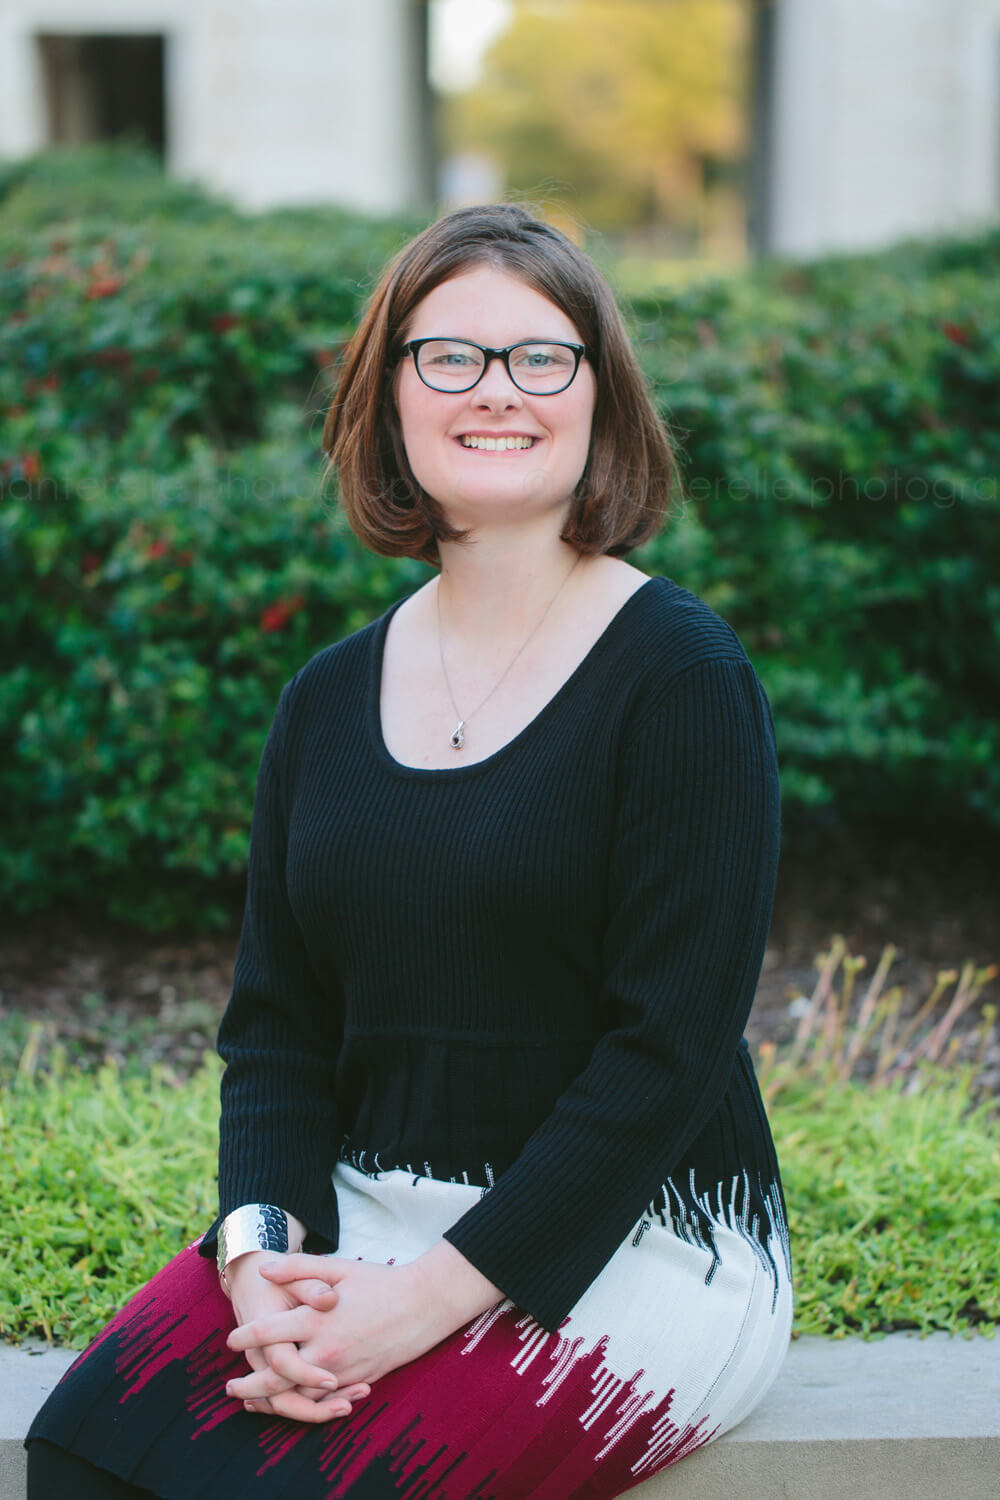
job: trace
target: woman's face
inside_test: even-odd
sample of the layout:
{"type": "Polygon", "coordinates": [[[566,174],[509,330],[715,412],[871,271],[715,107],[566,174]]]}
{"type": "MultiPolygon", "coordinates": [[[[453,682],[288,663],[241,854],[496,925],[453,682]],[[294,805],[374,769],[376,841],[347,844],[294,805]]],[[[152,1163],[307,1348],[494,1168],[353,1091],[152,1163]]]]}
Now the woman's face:
{"type": "MultiPolygon", "coordinates": [[[[405,356],[395,374],[394,395],[409,464],[422,488],[443,506],[451,524],[465,526],[486,520],[514,520],[547,508],[565,508],[583,472],[589,451],[597,384],[590,362],[584,357],[570,386],[554,395],[527,394],[511,382],[502,360],[494,359],[473,389],[459,393],[431,390],[418,376],[412,356],[405,356]],[[462,446],[467,435],[530,437],[532,446],[495,451],[462,446]]],[[[425,337],[453,337],[496,348],[537,340],[584,342],[577,328],[554,303],[510,274],[482,265],[438,285],[418,304],[403,334],[403,341],[425,337]]]]}

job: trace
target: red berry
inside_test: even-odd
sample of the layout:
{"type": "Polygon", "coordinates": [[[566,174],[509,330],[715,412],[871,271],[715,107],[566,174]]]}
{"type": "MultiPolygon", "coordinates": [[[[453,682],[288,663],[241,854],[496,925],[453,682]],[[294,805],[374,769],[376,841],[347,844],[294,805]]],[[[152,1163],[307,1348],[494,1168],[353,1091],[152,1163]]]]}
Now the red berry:
{"type": "Polygon", "coordinates": [[[260,617],[260,626],[263,631],[271,633],[282,629],[289,619],[289,612],[284,602],[280,601],[264,609],[260,617]]]}
{"type": "Polygon", "coordinates": [[[950,321],[942,324],[942,330],[947,338],[956,345],[967,346],[970,342],[970,331],[965,327],[950,321]]]}
{"type": "Polygon", "coordinates": [[[113,295],[119,291],[124,284],[124,278],[120,276],[106,276],[94,280],[89,286],[85,295],[89,299],[101,298],[113,295]]]}

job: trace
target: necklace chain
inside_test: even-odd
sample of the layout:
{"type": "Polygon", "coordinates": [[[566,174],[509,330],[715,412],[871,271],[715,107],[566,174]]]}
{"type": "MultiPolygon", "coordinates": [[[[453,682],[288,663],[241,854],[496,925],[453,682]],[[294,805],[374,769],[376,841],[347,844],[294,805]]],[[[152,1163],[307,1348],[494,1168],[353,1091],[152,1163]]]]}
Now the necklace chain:
{"type": "Polygon", "coordinates": [[[583,554],[579,552],[576,559],[537,623],[520,647],[501,676],[487,695],[473,711],[463,718],[456,704],[444,661],[441,627],[440,604],[440,581],[436,592],[439,650],[442,672],[458,721],[449,738],[450,745],[456,750],[460,750],[464,744],[464,728],[469,719],[474,715],[497,690],[522,652],[537,632],[580,560],[583,554]]]}

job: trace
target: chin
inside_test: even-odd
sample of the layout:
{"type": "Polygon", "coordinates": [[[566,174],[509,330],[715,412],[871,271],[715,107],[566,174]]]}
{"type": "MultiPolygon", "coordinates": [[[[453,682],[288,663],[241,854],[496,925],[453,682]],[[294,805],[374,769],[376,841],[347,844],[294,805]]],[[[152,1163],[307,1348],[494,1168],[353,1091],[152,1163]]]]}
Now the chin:
{"type": "Polygon", "coordinates": [[[470,505],[483,506],[500,503],[525,503],[536,509],[555,503],[573,491],[560,490],[552,485],[551,477],[542,471],[513,476],[504,481],[484,477],[481,482],[467,479],[444,492],[446,497],[441,501],[447,509],[451,505],[458,507],[470,505]]]}

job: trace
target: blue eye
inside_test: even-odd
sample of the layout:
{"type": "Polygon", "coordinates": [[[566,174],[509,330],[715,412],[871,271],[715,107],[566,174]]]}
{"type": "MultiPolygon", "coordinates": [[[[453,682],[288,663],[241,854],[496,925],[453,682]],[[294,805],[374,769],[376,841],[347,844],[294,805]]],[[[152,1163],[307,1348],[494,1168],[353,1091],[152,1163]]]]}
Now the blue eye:
{"type": "Polygon", "coordinates": [[[528,373],[543,373],[559,368],[568,368],[573,362],[569,351],[557,345],[525,345],[519,347],[512,357],[516,367],[528,373]]]}

